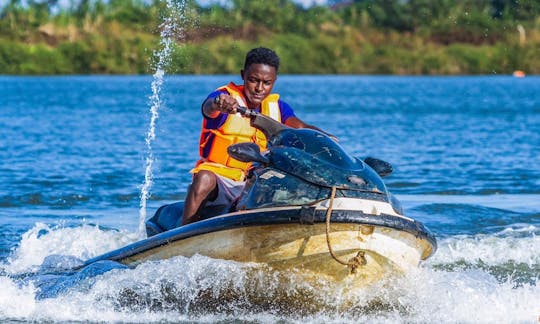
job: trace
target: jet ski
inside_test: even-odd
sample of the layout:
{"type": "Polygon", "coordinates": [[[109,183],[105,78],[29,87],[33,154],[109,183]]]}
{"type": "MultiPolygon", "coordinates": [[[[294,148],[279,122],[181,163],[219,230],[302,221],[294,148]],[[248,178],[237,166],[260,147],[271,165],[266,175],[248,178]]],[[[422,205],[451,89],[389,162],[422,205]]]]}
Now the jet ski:
{"type": "Polygon", "coordinates": [[[382,178],[392,172],[391,164],[372,158],[361,159],[349,155],[340,144],[321,132],[310,129],[293,129],[255,111],[241,107],[237,111],[250,120],[251,125],[263,132],[268,140],[268,147],[263,153],[255,143],[237,143],[228,148],[229,155],[240,161],[252,163],[243,192],[231,209],[202,209],[201,221],[179,227],[184,203],[179,202],[162,206],[145,222],[148,238],[86,261],[83,266],[99,261],[110,260],[133,266],[146,261],[199,254],[213,258],[265,264],[275,269],[295,270],[338,281],[348,278],[361,283],[377,280],[390,273],[402,273],[416,267],[436,251],[437,245],[435,236],[420,222],[404,215],[400,203],[387,189],[382,178]]]}

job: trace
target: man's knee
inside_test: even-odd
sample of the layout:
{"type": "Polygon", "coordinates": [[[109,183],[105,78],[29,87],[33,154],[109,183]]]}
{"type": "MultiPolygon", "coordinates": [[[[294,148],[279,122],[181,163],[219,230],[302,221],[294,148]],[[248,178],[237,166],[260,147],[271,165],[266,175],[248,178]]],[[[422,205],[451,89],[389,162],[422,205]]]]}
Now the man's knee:
{"type": "Polygon", "coordinates": [[[195,194],[200,195],[207,195],[214,190],[217,184],[217,180],[216,176],[212,171],[202,170],[195,174],[191,186],[191,190],[193,190],[195,194]]]}

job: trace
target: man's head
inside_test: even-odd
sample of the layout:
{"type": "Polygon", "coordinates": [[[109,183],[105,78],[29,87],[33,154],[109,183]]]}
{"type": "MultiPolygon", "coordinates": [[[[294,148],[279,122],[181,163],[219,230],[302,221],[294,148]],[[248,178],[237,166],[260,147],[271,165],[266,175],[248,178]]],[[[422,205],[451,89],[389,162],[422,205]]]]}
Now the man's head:
{"type": "Polygon", "coordinates": [[[279,58],[275,52],[267,48],[259,47],[248,52],[246,56],[244,67],[241,71],[241,76],[244,82],[244,92],[249,108],[258,108],[263,100],[270,94],[276,80],[279,66],[279,58]]]}
{"type": "Polygon", "coordinates": [[[247,70],[252,64],[263,64],[271,66],[275,68],[276,72],[278,71],[280,62],[279,56],[272,50],[267,48],[261,47],[251,49],[246,55],[244,66],[243,70],[247,70]]]}

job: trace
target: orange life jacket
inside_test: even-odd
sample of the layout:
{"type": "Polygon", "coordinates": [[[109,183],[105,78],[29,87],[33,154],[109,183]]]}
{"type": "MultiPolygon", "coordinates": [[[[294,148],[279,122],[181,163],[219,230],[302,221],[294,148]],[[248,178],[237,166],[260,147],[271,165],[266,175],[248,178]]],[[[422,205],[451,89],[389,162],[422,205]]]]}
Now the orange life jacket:
{"type": "MultiPolygon", "coordinates": [[[[189,172],[196,173],[201,170],[208,170],[228,178],[238,181],[244,180],[245,175],[245,171],[250,167],[250,163],[244,163],[233,158],[228,154],[227,149],[230,145],[243,142],[253,142],[259,145],[262,150],[266,149],[267,141],[264,134],[250,125],[250,120],[238,114],[228,114],[227,118],[223,124],[217,129],[211,129],[207,128],[206,117],[203,121],[199,150],[201,158],[197,163],[196,167],[189,172]],[[207,157],[203,156],[203,152],[207,145],[211,145],[207,157]]],[[[278,104],[279,94],[270,94],[261,102],[261,113],[271,117],[276,120],[281,121],[281,112],[278,104]]],[[[227,85],[219,88],[216,90],[226,90],[232,97],[236,99],[240,106],[247,107],[247,103],[243,94],[243,86],[238,86],[231,82],[227,85]]]]}

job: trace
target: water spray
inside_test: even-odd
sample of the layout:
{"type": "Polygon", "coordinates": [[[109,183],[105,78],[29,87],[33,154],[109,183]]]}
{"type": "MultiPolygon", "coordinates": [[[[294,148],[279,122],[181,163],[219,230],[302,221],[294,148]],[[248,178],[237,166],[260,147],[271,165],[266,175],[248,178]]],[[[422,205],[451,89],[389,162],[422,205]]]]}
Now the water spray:
{"type": "Polygon", "coordinates": [[[150,196],[151,189],[153,182],[153,166],[155,159],[152,148],[152,144],[156,137],[155,129],[157,120],[159,116],[159,111],[163,104],[161,97],[161,90],[164,82],[165,68],[170,62],[172,52],[175,39],[182,39],[184,34],[183,25],[185,18],[185,0],[176,1],[172,0],[166,0],[167,10],[161,26],[159,50],[154,52],[154,56],[157,57],[156,70],[153,76],[153,80],[151,84],[152,94],[149,98],[150,100],[150,111],[151,115],[148,130],[145,141],[148,153],[145,164],[145,180],[141,187],[139,217],[139,226],[138,230],[140,239],[146,237],[145,225],[147,201],[150,196]]]}

